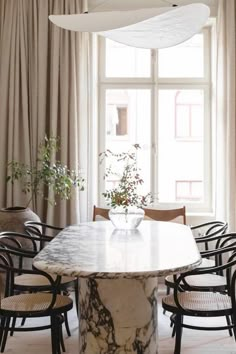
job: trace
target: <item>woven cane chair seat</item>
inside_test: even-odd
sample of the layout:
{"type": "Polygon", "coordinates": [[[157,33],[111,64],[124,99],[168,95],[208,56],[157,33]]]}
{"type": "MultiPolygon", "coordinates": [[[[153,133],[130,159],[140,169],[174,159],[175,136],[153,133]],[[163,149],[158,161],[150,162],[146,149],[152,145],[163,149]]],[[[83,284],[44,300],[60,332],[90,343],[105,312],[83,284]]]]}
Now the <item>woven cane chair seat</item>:
{"type": "MultiPolygon", "coordinates": [[[[226,287],[226,279],[224,276],[220,276],[215,274],[201,274],[203,275],[199,275],[187,276],[185,279],[188,284],[193,287],[204,287],[212,289],[212,288],[217,287],[217,288],[222,287],[226,287]]],[[[170,284],[174,283],[174,277],[175,276],[171,275],[165,278],[167,284],[171,283],[170,284]]],[[[181,285],[183,284],[181,281],[181,285]]]]}
{"type": "MultiPolygon", "coordinates": [[[[227,310],[231,311],[232,309],[231,299],[228,295],[224,295],[219,293],[197,292],[184,292],[182,293],[178,293],[178,299],[180,304],[183,308],[187,310],[203,312],[207,313],[216,311],[227,310]]],[[[174,295],[170,295],[162,299],[162,302],[172,308],[172,312],[178,309],[174,299],[174,295]]]]}
{"type": "MultiPolygon", "coordinates": [[[[23,294],[7,297],[1,300],[1,311],[14,312],[16,311],[19,314],[30,313],[33,315],[33,313],[46,310],[50,304],[52,300],[52,294],[48,293],[35,293],[31,294],[23,294]]],[[[66,308],[72,306],[72,300],[67,296],[57,295],[56,302],[53,308],[53,311],[57,309],[61,311],[62,308],[66,308]]]]}
{"type": "MultiPolygon", "coordinates": [[[[50,286],[50,282],[49,281],[46,277],[39,274],[33,274],[35,275],[29,274],[24,274],[22,275],[16,276],[14,280],[16,286],[22,286],[26,287],[28,286],[32,287],[36,286],[40,287],[41,286],[50,286]]],[[[75,279],[74,277],[64,276],[61,279],[61,285],[64,285],[74,281],[75,279]]],[[[55,275],[51,275],[51,276],[55,281],[56,277],[55,275]]]]}
{"type": "Polygon", "coordinates": [[[236,295],[235,291],[236,287],[236,233],[220,235],[220,241],[224,240],[216,249],[204,254],[212,256],[216,259],[217,266],[208,268],[197,268],[191,271],[181,274],[176,281],[173,294],[163,297],[162,302],[163,309],[172,313],[170,317],[173,326],[172,337],[175,336],[175,343],[174,354],[181,354],[181,341],[183,332],[182,329],[186,328],[195,330],[214,331],[228,330],[230,335],[233,335],[236,340],[236,295]],[[195,282],[198,276],[200,282],[205,275],[209,276],[208,282],[212,284],[203,288],[197,286],[192,287],[189,283],[188,278],[195,282]],[[207,317],[225,317],[225,324],[217,325],[213,322],[211,326],[207,322],[207,317]],[[222,286],[217,288],[213,288],[214,281],[211,277],[215,275],[215,280],[222,281],[224,277],[219,277],[220,274],[225,274],[226,285],[222,290],[222,286]],[[200,317],[205,318],[206,325],[202,323],[197,324],[191,322],[191,317],[200,317]],[[186,316],[190,317],[186,324],[185,320],[186,316]],[[227,242],[227,247],[224,246],[227,242]],[[180,285],[182,281],[183,286],[180,285]]]}

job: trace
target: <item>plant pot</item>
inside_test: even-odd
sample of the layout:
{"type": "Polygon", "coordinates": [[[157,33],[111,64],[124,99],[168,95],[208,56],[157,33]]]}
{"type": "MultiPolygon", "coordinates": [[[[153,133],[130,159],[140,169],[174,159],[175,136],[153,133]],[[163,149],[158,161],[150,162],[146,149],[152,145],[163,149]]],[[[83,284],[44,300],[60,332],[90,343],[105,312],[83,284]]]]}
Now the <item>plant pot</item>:
{"type": "Polygon", "coordinates": [[[0,232],[5,231],[11,231],[23,233],[25,232],[24,227],[24,223],[27,221],[35,221],[40,222],[40,219],[38,215],[33,212],[30,208],[20,207],[21,206],[18,206],[14,207],[4,208],[0,209],[0,232]]]}
{"type": "Polygon", "coordinates": [[[112,223],[116,229],[125,230],[129,230],[136,229],[139,225],[143,219],[145,214],[143,209],[133,206],[124,207],[122,206],[118,206],[120,207],[115,207],[110,209],[109,213],[109,217],[112,223]]]}
{"type": "MultiPolygon", "coordinates": [[[[17,206],[18,207],[14,207],[4,208],[0,209],[0,232],[7,231],[11,231],[21,233],[25,233],[24,224],[24,222],[29,221],[35,221],[40,222],[40,219],[38,215],[33,212],[30,208],[21,207],[17,206]]],[[[30,241],[24,240],[24,244],[21,238],[20,242],[24,248],[32,249],[32,244],[30,241]]],[[[27,269],[32,269],[32,259],[25,259],[23,266],[27,269]]],[[[2,284],[4,288],[5,280],[1,275],[2,279],[2,284]]],[[[7,239],[3,242],[7,243],[7,239]]],[[[11,245],[13,244],[9,241],[11,245]]],[[[15,264],[15,266],[19,266],[17,265],[15,264]]]]}

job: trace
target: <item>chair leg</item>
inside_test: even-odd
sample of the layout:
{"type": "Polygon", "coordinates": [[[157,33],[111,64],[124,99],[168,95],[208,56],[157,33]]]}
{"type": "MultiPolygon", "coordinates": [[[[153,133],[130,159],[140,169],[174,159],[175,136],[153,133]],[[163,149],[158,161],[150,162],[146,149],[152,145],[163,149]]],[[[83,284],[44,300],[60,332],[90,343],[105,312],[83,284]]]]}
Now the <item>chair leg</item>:
{"type": "Polygon", "coordinates": [[[174,320],[175,318],[175,314],[172,314],[170,317],[170,326],[172,329],[172,336],[171,334],[172,338],[175,336],[175,324],[174,320]]]}
{"type": "Polygon", "coordinates": [[[26,320],[25,316],[23,319],[22,317],[21,326],[23,326],[25,324],[26,320]]]}
{"type": "Polygon", "coordinates": [[[58,348],[57,350],[58,345],[57,340],[57,325],[56,321],[55,316],[51,316],[51,342],[52,350],[52,354],[58,354],[58,348]]]}
{"type": "MultiPolygon", "coordinates": [[[[170,293],[170,287],[168,286],[166,286],[166,295],[169,295],[170,293]]],[[[163,314],[167,313],[166,312],[165,308],[164,310],[163,308],[163,314]]]]}
{"type": "Polygon", "coordinates": [[[60,340],[60,344],[63,352],[67,351],[65,349],[65,348],[63,336],[62,325],[60,325],[59,330],[60,340]]]}
{"type": "Polygon", "coordinates": [[[70,338],[71,335],[69,325],[67,312],[64,313],[64,318],[65,326],[67,333],[70,338]]]}
{"type": "Polygon", "coordinates": [[[58,354],[61,354],[61,348],[63,352],[67,351],[65,349],[64,341],[63,337],[62,324],[64,321],[63,316],[61,315],[57,315],[55,319],[56,323],[57,334],[56,337],[57,346],[58,354]]]}
{"type": "MultiPolygon", "coordinates": [[[[230,316],[227,315],[226,318],[227,325],[230,326],[231,325],[231,321],[230,316]]],[[[229,328],[228,331],[229,331],[229,335],[232,337],[233,336],[233,332],[231,328],[229,328]]]]}
{"type": "Polygon", "coordinates": [[[61,336],[60,329],[61,325],[57,325],[56,330],[57,335],[56,333],[57,342],[56,340],[57,344],[57,353],[60,354],[61,354],[61,336]]]}
{"type": "Polygon", "coordinates": [[[231,315],[232,324],[234,325],[233,330],[234,338],[236,342],[236,315],[231,315]]]}
{"type": "Polygon", "coordinates": [[[3,353],[5,349],[7,338],[9,330],[10,325],[11,317],[8,317],[6,320],[6,322],[4,328],[3,336],[1,346],[1,353],[3,353]]]}
{"type": "Polygon", "coordinates": [[[52,354],[61,354],[61,348],[64,353],[66,351],[65,348],[63,336],[62,325],[64,321],[63,317],[60,313],[60,315],[52,316],[51,319],[51,327],[52,325],[51,332],[52,350],[52,354]]]}
{"type": "Polygon", "coordinates": [[[1,346],[3,335],[6,321],[6,317],[2,317],[1,319],[0,326],[0,346],[1,346]]]}
{"type": "Polygon", "coordinates": [[[182,316],[178,314],[176,314],[175,321],[176,334],[174,354],[180,354],[181,352],[181,347],[182,329],[182,316]]]}
{"type": "Polygon", "coordinates": [[[174,338],[176,333],[176,328],[175,323],[172,330],[172,332],[171,337],[174,338]]]}
{"type": "Polygon", "coordinates": [[[79,318],[79,288],[78,284],[79,280],[77,278],[74,283],[75,296],[75,300],[77,313],[77,317],[79,318]]]}
{"type": "MultiPolygon", "coordinates": [[[[11,327],[10,336],[13,336],[14,332],[14,330],[16,323],[16,317],[14,317],[12,323],[11,327]]],[[[22,317],[21,326],[23,326],[25,324],[26,320],[25,316],[23,319],[22,317]]]]}
{"type": "Polygon", "coordinates": [[[16,317],[13,317],[12,323],[11,327],[10,336],[13,336],[14,332],[15,324],[16,326],[16,317]]]}

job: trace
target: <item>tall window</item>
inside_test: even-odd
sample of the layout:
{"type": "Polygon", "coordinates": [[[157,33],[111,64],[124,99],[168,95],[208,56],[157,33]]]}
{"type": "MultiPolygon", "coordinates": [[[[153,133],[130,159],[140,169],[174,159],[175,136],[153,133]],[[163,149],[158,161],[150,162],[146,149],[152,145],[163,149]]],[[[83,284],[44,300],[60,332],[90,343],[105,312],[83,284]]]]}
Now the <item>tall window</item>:
{"type": "MultiPolygon", "coordinates": [[[[126,46],[103,38],[99,38],[100,59],[99,63],[99,95],[100,99],[99,124],[99,150],[103,151],[108,148],[114,151],[127,151],[132,143],[139,143],[142,148],[138,156],[138,163],[141,168],[145,183],[143,192],[150,191],[155,195],[156,204],[166,206],[170,204],[185,204],[189,211],[211,211],[211,203],[212,169],[211,142],[211,108],[212,102],[210,89],[211,85],[211,28],[207,27],[203,31],[184,43],[170,48],[159,50],[140,49],[126,46]]],[[[106,186],[100,177],[99,196],[106,186]]]]}

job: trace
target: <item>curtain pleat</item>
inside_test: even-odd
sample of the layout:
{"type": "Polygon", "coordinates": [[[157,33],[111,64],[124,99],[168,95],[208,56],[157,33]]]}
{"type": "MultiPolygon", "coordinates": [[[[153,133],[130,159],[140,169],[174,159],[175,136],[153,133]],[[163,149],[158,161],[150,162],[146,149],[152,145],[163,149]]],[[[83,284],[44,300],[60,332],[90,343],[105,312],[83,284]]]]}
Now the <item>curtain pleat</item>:
{"type": "MultiPolygon", "coordinates": [[[[62,14],[79,13],[81,8],[80,0],[0,0],[0,117],[1,121],[0,138],[0,207],[22,205],[24,206],[29,198],[21,192],[19,186],[5,183],[7,173],[6,166],[8,161],[15,160],[31,165],[35,164],[38,146],[46,134],[52,136],[60,136],[61,142],[61,149],[56,158],[60,160],[70,168],[80,169],[81,165],[79,160],[80,156],[79,150],[85,139],[80,140],[81,132],[81,126],[87,130],[88,110],[83,110],[83,117],[79,106],[81,90],[83,93],[83,104],[87,106],[88,94],[85,90],[87,86],[89,68],[85,65],[89,38],[87,34],[67,31],[59,28],[48,21],[49,14],[62,14]]],[[[59,201],[55,207],[44,201],[42,197],[38,196],[31,206],[37,213],[43,221],[63,226],[67,224],[78,222],[80,214],[79,192],[75,190],[71,201],[59,201]]],[[[82,133],[85,138],[87,131],[82,133]]],[[[54,196],[50,194],[49,198],[54,196]]]]}
{"type": "Polygon", "coordinates": [[[217,178],[216,185],[216,217],[223,218],[229,223],[229,228],[232,232],[236,230],[236,72],[235,68],[236,62],[236,5],[235,0],[219,0],[219,5],[217,23],[217,39],[216,86],[216,91],[217,145],[217,149],[216,153],[217,159],[216,174],[217,178]]]}

